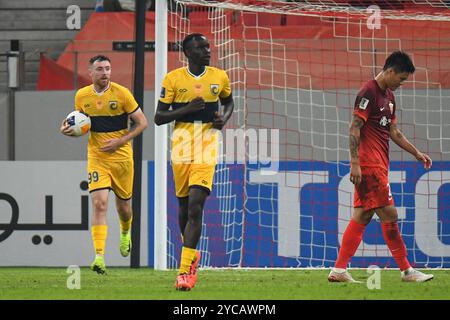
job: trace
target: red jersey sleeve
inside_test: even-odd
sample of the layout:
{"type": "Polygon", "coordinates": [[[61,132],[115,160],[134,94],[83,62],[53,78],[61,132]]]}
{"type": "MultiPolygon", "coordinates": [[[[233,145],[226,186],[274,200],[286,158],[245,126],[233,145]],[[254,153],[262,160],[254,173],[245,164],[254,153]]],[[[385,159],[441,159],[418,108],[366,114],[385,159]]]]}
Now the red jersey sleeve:
{"type": "Polygon", "coordinates": [[[374,107],[375,103],[375,97],[371,89],[366,86],[364,86],[358,93],[355,101],[353,115],[356,115],[361,118],[366,122],[369,117],[370,114],[374,107]]]}

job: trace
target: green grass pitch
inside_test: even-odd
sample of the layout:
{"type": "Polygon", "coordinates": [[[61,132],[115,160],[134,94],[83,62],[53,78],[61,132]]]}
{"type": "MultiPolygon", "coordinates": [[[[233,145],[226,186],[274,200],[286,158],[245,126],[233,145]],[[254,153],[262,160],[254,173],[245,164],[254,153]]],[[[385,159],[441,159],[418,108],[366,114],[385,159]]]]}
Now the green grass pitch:
{"type": "Polygon", "coordinates": [[[1,292],[0,299],[39,299],[65,300],[70,299],[107,299],[185,300],[300,300],[347,299],[368,300],[372,299],[385,300],[433,300],[450,299],[450,270],[425,270],[435,276],[434,280],[424,283],[404,283],[400,281],[400,272],[396,270],[382,270],[380,274],[380,289],[367,289],[367,279],[372,275],[363,270],[351,270],[353,277],[363,282],[358,284],[336,283],[328,283],[327,278],[328,270],[320,269],[259,270],[225,269],[200,270],[196,287],[191,292],[179,292],[174,289],[175,271],[157,271],[147,268],[134,269],[126,268],[109,268],[106,276],[99,275],[86,268],[81,268],[80,277],[80,289],[67,289],[67,281],[71,274],[67,273],[65,268],[6,268],[0,268],[0,284],[1,292]]]}

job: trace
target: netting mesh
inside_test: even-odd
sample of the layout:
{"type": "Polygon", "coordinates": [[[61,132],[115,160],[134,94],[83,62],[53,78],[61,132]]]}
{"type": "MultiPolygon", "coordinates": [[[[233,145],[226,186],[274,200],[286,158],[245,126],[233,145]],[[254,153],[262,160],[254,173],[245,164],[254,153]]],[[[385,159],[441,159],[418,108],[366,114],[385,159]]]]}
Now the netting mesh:
{"type": "MultiPolygon", "coordinates": [[[[340,1],[304,1],[300,3],[267,1],[199,1],[173,1],[169,15],[169,40],[178,43],[190,32],[202,32],[210,39],[213,65],[226,70],[232,83],[235,111],[223,133],[221,161],[217,166],[213,190],[205,208],[203,228],[199,248],[202,252],[201,265],[216,267],[230,266],[239,267],[327,267],[333,265],[353,206],[353,186],[349,181],[348,129],[356,93],[363,83],[377,75],[390,52],[401,49],[410,53],[416,66],[416,71],[396,94],[400,128],[415,145],[434,159],[433,171],[427,172],[406,152],[391,144],[390,184],[399,215],[399,224],[412,264],[418,266],[450,266],[449,184],[450,180],[450,109],[448,105],[450,60],[450,20],[446,3],[442,1],[410,1],[397,8],[391,0],[368,12],[362,1],[348,5],[340,1]],[[275,164],[276,172],[269,171],[275,164]]],[[[395,265],[384,243],[379,222],[375,220],[368,226],[362,243],[352,261],[352,266],[395,265]]],[[[169,167],[168,204],[169,249],[168,262],[170,268],[177,267],[181,246],[177,220],[178,204],[173,192],[172,172],[169,167]]],[[[169,52],[169,69],[185,65],[183,51],[169,52]]]]}
{"type": "Polygon", "coordinates": [[[208,0],[185,0],[176,2],[186,5],[198,5],[207,7],[229,9],[238,11],[275,13],[283,15],[303,15],[327,17],[352,15],[357,16],[366,16],[373,13],[376,10],[382,10],[383,17],[388,19],[437,20],[447,20],[450,14],[448,10],[450,6],[448,2],[439,0],[433,1],[395,1],[390,0],[374,1],[342,1],[338,0],[332,1],[308,0],[302,1],[238,0],[218,1],[208,0]]]}

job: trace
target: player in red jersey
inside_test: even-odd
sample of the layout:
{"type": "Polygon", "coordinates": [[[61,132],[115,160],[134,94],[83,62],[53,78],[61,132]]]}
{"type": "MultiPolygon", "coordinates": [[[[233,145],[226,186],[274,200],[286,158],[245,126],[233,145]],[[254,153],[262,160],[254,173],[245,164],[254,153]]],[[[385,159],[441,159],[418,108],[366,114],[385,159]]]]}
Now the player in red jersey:
{"type": "Polygon", "coordinates": [[[407,258],[407,251],[397,224],[398,216],[390,189],[388,178],[389,154],[389,138],[424,164],[425,169],[431,168],[432,161],[428,155],[421,152],[404,136],[397,126],[396,105],[393,93],[415,70],[413,63],[407,54],[400,51],[395,51],[386,60],[382,71],[373,79],[367,82],[358,93],[354,106],[353,119],[350,125],[350,181],[355,185],[354,208],[352,217],[344,233],[338,258],[328,277],[329,282],[356,282],[346,270],[349,261],[356,251],[361,241],[365,227],[371,220],[375,212],[380,219],[383,235],[390,251],[401,271],[401,280],[409,282],[424,282],[432,279],[434,275],[428,275],[414,269],[410,265],[407,258]]]}

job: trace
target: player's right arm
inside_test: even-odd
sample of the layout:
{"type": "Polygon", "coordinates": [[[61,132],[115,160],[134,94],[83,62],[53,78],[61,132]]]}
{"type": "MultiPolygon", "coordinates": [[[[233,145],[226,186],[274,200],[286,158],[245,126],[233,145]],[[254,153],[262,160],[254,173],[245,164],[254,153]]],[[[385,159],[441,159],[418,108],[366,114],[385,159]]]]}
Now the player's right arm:
{"type": "Polygon", "coordinates": [[[173,110],[170,110],[170,104],[165,103],[161,101],[158,101],[157,109],[155,114],[154,121],[156,125],[160,125],[172,122],[172,121],[177,120],[187,115],[187,114],[197,112],[203,110],[205,107],[205,102],[202,97],[197,97],[184,107],[173,110]]]}
{"type": "Polygon", "coordinates": [[[350,181],[356,185],[358,185],[361,181],[362,175],[360,166],[359,155],[360,131],[364,124],[364,120],[355,114],[349,128],[349,138],[350,160],[350,181]]]}
{"type": "Polygon", "coordinates": [[[374,101],[373,94],[366,84],[358,93],[354,105],[353,118],[349,127],[349,139],[350,161],[350,181],[355,185],[361,184],[362,176],[359,155],[360,138],[361,134],[361,129],[369,117],[374,101]]]}
{"type": "MultiPolygon", "coordinates": [[[[60,132],[65,135],[68,136],[76,137],[74,134],[73,130],[69,124],[68,126],[66,119],[63,119],[63,120],[60,127],[60,132]]],[[[80,106],[78,105],[80,105],[79,100],[80,98],[78,90],[75,96],[75,110],[82,111],[80,106]]]]}
{"type": "Polygon", "coordinates": [[[176,89],[177,91],[176,85],[174,85],[170,74],[169,74],[164,77],[162,84],[162,88],[160,96],[155,114],[154,121],[156,125],[160,125],[172,122],[172,121],[180,119],[188,114],[197,112],[203,110],[205,107],[205,102],[203,98],[199,97],[195,98],[186,105],[180,108],[170,110],[171,105],[175,99],[176,89]]]}
{"type": "Polygon", "coordinates": [[[67,136],[73,136],[73,130],[67,123],[66,119],[64,119],[61,124],[60,131],[63,134],[67,136]]]}

